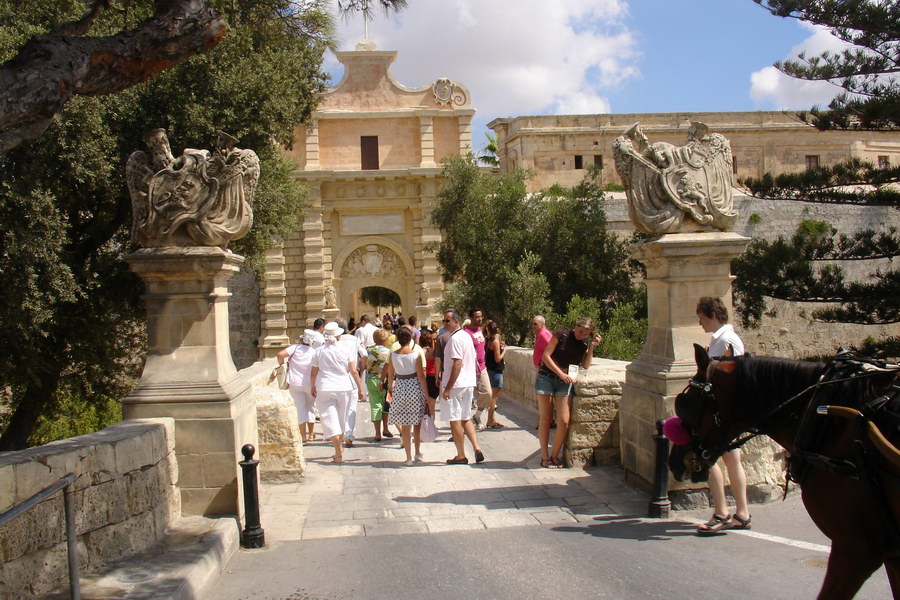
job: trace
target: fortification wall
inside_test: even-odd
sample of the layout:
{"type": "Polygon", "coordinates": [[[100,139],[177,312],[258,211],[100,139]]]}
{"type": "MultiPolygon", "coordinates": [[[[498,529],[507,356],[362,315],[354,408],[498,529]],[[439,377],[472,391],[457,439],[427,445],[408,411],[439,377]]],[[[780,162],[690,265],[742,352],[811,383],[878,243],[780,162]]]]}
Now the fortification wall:
{"type": "MultiPolygon", "coordinates": [[[[178,474],[174,451],[174,420],[166,418],[124,421],[95,433],[67,439],[20,451],[0,453],[0,511],[6,511],[70,473],[76,474],[74,499],[81,573],[91,573],[116,560],[142,551],[159,541],[181,512],[180,497],[176,489],[178,474]]],[[[67,583],[68,577],[63,499],[61,492],[0,528],[0,598],[12,600],[37,597],[67,583]]]]}

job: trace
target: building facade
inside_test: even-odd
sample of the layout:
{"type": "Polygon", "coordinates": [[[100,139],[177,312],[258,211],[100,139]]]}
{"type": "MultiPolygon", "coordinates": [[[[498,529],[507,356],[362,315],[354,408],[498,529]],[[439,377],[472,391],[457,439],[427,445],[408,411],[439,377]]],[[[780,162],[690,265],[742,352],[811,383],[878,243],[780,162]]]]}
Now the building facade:
{"type": "Polygon", "coordinates": [[[831,165],[850,158],[859,158],[883,166],[900,164],[900,132],[836,131],[821,132],[799,121],[790,114],[777,111],[752,112],[651,113],[527,116],[495,119],[487,125],[495,132],[501,169],[509,172],[519,167],[535,174],[529,182],[529,191],[538,191],[555,183],[570,186],[581,182],[591,165],[602,169],[602,183],[622,184],[614,167],[611,143],[631,125],[639,121],[651,143],[666,142],[679,146],[685,143],[690,120],[703,122],[714,132],[723,134],[731,144],[736,179],[797,171],[813,167],[831,165]]]}
{"type": "Polygon", "coordinates": [[[272,356],[318,317],[361,316],[360,290],[372,286],[390,289],[400,297],[403,313],[430,321],[443,288],[437,261],[428,244],[439,240],[439,232],[431,223],[430,215],[440,186],[441,159],[471,151],[471,121],[474,113],[467,88],[444,77],[422,87],[408,88],[395,81],[388,69],[398,53],[378,50],[371,41],[358,43],[356,50],[336,53],[345,70],[342,81],[325,92],[309,126],[296,132],[295,144],[287,153],[300,164],[296,176],[309,187],[309,204],[301,229],[268,254],[266,285],[261,291],[261,313],[260,358],[272,356]]]}

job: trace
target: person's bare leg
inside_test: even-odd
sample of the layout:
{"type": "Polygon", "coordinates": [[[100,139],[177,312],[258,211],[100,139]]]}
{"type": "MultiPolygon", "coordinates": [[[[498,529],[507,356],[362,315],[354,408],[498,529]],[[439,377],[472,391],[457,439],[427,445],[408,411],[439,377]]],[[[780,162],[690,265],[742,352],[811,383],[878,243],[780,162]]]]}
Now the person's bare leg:
{"type": "Polygon", "coordinates": [[[490,403],[488,409],[487,427],[491,427],[496,423],[495,419],[495,415],[497,404],[498,399],[501,389],[492,387],[492,395],[490,403]]]}
{"type": "Polygon", "coordinates": [[[480,447],[478,443],[476,430],[474,424],[471,420],[467,420],[462,422],[462,426],[466,436],[467,436],[474,450],[480,452],[480,447]]]}
{"type": "Polygon", "coordinates": [[[307,423],[307,440],[311,441],[315,440],[315,423],[316,422],[312,421],[307,423]]]}
{"type": "Polygon", "coordinates": [[[714,515],[725,518],[730,514],[728,509],[724,487],[724,477],[721,469],[718,464],[714,464],[709,471],[708,487],[714,510],[714,515]]]}
{"type": "Polygon", "coordinates": [[[540,416],[538,429],[541,458],[542,462],[549,461],[550,457],[548,450],[550,431],[550,426],[552,418],[552,397],[548,395],[538,394],[537,396],[540,416]]]}
{"type": "Polygon", "coordinates": [[[556,420],[557,426],[550,454],[551,461],[554,459],[559,460],[559,456],[566,442],[569,425],[571,401],[571,397],[554,397],[554,403],[556,410],[556,420]]]}
{"type": "Polygon", "coordinates": [[[454,444],[456,448],[456,455],[454,458],[458,459],[465,458],[464,433],[463,421],[450,421],[451,432],[454,444]]]}
{"type": "Polygon", "coordinates": [[[333,462],[340,462],[342,459],[342,454],[343,434],[339,434],[332,437],[331,439],[334,449],[333,462]]]}
{"type": "Polygon", "coordinates": [[[415,449],[415,455],[421,455],[421,422],[413,426],[413,433],[415,449]]]}
{"type": "MultiPolygon", "coordinates": [[[[746,474],[741,463],[741,453],[739,449],[725,453],[722,458],[727,468],[731,490],[735,501],[735,515],[746,521],[750,516],[747,495],[747,483],[746,474]]],[[[723,486],[723,497],[724,495],[724,484],[723,486]]]]}
{"type": "Polygon", "coordinates": [[[298,425],[299,430],[301,437],[301,443],[305,443],[309,440],[309,436],[307,432],[307,423],[303,422],[298,425]]]}
{"type": "Polygon", "coordinates": [[[412,425],[400,425],[402,445],[405,451],[407,461],[410,461],[412,459],[411,452],[411,437],[412,425]]]}

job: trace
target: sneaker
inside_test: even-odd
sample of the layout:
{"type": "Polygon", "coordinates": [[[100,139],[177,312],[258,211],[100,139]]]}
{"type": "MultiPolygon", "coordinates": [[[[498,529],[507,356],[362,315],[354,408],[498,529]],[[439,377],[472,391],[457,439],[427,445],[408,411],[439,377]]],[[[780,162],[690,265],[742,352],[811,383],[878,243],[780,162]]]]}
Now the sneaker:
{"type": "Polygon", "coordinates": [[[422,454],[421,453],[417,453],[414,458],[414,462],[423,462],[424,458],[422,454]]]}

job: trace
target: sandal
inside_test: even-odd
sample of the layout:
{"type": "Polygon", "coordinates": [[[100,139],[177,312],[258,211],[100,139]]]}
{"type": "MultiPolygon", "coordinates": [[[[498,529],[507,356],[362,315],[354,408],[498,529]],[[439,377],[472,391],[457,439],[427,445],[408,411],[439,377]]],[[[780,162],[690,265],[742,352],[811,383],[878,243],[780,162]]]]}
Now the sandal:
{"type": "Polygon", "coordinates": [[[332,457],[332,462],[335,463],[342,463],[342,456],[338,456],[336,455],[332,457]]]}
{"type": "Polygon", "coordinates": [[[732,515],[727,515],[723,517],[714,514],[706,523],[698,527],[697,532],[698,535],[715,535],[731,527],[732,525],[732,515]]]}
{"type": "Polygon", "coordinates": [[[497,422],[495,422],[487,426],[487,428],[492,429],[501,429],[505,427],[505,425],[501,423],[497,422]]]}
{"type": "Polygon", "coordinates": [[[732,517],[738,524],[733,524],[728,528],[739,530],[750,530],[752,518],[749,514],[747,519],[745,520],[741,518],[736,514],[732,517]]]}
{"type": "Polygon", "coordinates": [[[540,464],[541,468],[552,468],[552,463],[551,459],[547,458],[548,459],[541,459],[540,464]]]}
{"type": "Polygon", "coordinates": [[[553,469],[564,469],[565,467],[564,463],[554,456],[552,459],[551,457],[551,464],[550,468],[553,469]]]}

